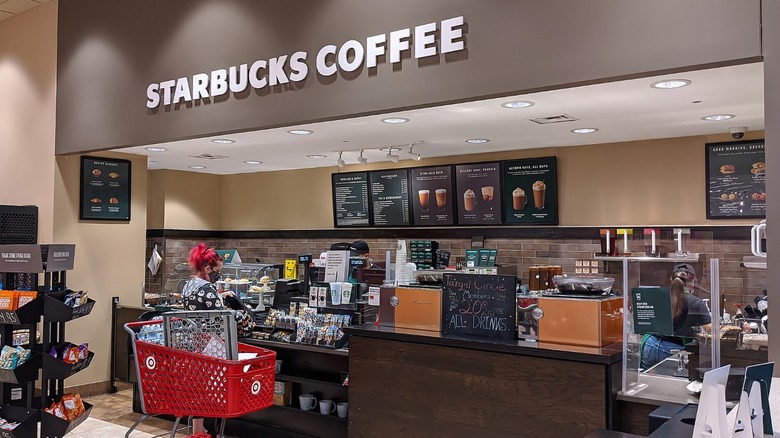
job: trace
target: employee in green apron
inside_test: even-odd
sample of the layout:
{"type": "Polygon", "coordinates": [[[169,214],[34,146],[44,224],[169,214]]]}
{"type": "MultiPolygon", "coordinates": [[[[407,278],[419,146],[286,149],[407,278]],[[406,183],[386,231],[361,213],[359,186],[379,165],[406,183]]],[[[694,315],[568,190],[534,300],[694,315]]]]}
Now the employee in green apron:
{"type": "Polygon", "coordinates": [[[707,330],[711,323],[711,317],[709,309],[703,300],[692,293],[696,282],[696,274],[694,268],[689,264],[679,264],[674,267],[671,277],[671,297],[674,336],[646,335],[643,339],[641,349],[641,368],[646,369],[671,356],[674,350],[682,350],[685,344],[691,341],[695,336],[697,326],[707,330]]]}

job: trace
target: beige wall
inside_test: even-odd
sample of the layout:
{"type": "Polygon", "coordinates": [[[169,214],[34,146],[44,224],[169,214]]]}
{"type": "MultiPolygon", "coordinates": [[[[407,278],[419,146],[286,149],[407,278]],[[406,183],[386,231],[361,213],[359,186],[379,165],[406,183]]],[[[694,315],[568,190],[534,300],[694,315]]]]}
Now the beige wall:
{"type": "MultiPolygon", "coordinates": [[[[150,171],[149,197],[155,204],[149,208],[164,206],[163,228],[170,229],[211,230],[221,229],[222,176],[189,172],[167,171],[150,171]]],[[[150,216],[154,219],[155,224],[160,224],[159,212],[150,212],[150,216]]],[[[245,204],[252,195],[253,191],[244,192],[245,204]]]]}
{"type": "Polygon", "coordinates": [[[75,268],[67,277],[67,283],[72,289],[85,290],[97,303],[89,316],[70,322],[66,326],[67,339],[73,343],[89,342],[90,347],[96,354],[89,368],[67,380],[65,385],[70,386],[106,381],[110,377],[111,297],[118,296],[124,305],[140,305],[144,279],[147,190],[146,157],[104,153],[96,156],[130,159],[132,163],[131,220],[127,222],[101,221],[79,221],[79,200],[80,156],[57,156],[54,210],[54,234],[56,242],[76,244],[75,268]]]}
{"type": "Polygon", "coordinates": [[[37,205],[39,209],[39,241],[52,242],[52,213],[55,159],[54,158],[56,82],[56,27],[57,9],[56,2],[52,2],[0,22],[0,152],[0,204],[23,205],[37,205]]]}
{"type": "Polygon", "coordinates": [[[74,288],[87,290],[98,303],[90,316],[66,324],[67,340],[75,342],[88,342],[97,355],[89,368],[66,381],[66,387],[109,380],[111,296],[120,296],[123,303],[139,305],[143,278],[146,219],[146,159],[133,158],[132,222],[127,223],[105,222],[79,222],[78,217],[78,202],[80,161],[78,156],[54,158],[55,140],[57,2],[50,2],[0,22],[0,138],[0,187],[0,204],[38,205],[39,211],[39,242],[76,243],[76,268],[68,275],[68,284],[74,288]]]}
{"type": "MultiPolygon", "coordinates": [[[[557,155],[558,159],[560,226],[647,225],[737,225],[752,224],[756,220],[707,220],[705,190],[705,143],[733,141],[729,134],[559,148],[548,148],[487,154],[469,155],[422,160],[422,166],[557,155]]],[[[367,166],[353,165],[340,169],[333,167],[304,170],[231,175],[222,177],[221,205],[221,226],[200,228],[194,226],[193,215],[185,212],[202,210],[205,201],[184,198],[182,190],[191,185],[210,188],[215,177],[183,172],[160,171],[170,176],[176,174],[177,186],[166,184],[165,203],[165,228],[178,229],[233,230],[316,229],[333,228],[330,172],[368,170],[392,167],[396,165],[380,163],[367,166]],[[171,207],[176,208],[177,214],[168,213],[171,207]]],[[[762,138],[763,132],[749,132],[745,139],[762,138]]],[[[397,166],[412,167],[411,161],[403,161],[397,166]]]]}
{"type": "Polygon", "coordinates": [[[147,210],[147,227],[150,229],[160,229],[165,228],[165,194],[164,185],[166,172],[148,172],[147,210]]]}

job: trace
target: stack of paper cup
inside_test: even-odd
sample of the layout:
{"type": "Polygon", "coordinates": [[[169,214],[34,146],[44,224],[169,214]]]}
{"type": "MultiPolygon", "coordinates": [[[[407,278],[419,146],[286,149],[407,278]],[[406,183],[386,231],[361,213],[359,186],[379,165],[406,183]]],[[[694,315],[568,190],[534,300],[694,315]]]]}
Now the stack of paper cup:
{"type": "Polygon", "coordinates": [[[407,260],[407,255],[406,244],[405,240],[398,240],[396,249],[395,276],[395,281],[396,285],[400,284],[400,283],[405,281],[406,274],[405,269],[398,267],[402,267],[406,266],[407,260]]]}

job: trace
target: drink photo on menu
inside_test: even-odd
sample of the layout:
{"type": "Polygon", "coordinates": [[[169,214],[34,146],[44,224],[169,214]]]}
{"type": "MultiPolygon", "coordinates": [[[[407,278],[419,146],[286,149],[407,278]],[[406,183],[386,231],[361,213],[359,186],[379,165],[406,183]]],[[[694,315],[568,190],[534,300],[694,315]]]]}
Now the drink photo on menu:
{"type": "Polygon", "coordinates": [[[459,195],[458,218],[458,223],[468,225],[493,225],[501,223],[501,212],[500,167],[498,162],[488,163],[467,164],[455,166],[455,173],[456,191],[459,195]]]}
{"type": "Polygon", "coordinates": [[[506,161],[502,162],[503,189],[506,202],[504,213],[503,222],[507,224],[557,224],[557,190],[556,157],[543,157],[506,161]]]}
{"type": "Polygon", "coordinates": [[[436,167],[424,167],[410,169],[410,179],[412,198],[412,218],[414,225],[454,225],[453,203],[450,197],[452,190],[452,166],[438,166],[436,167]]]}

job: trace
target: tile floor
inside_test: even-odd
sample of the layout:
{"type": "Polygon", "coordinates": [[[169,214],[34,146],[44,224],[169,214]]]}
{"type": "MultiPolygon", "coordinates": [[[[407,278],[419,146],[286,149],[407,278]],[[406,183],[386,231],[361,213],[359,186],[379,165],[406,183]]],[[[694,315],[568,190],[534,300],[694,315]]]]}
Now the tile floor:
{"type": "MultiPolygon", "coordinates": [[[[132,390],[126,390],[111,394],[104,394],[84,399],[94,406],[89,418],[65,437],[72,438],[114,438],[124,437],[128,429],[141,415],[132,411],[132,390]]],[[[171,421],[155,418],[147,418],[129,437],[137,438],[169,437],[173,425],[171,421]]],[[[177,432],[176,438],[187,436],[185,432],[177,432]]]]}

